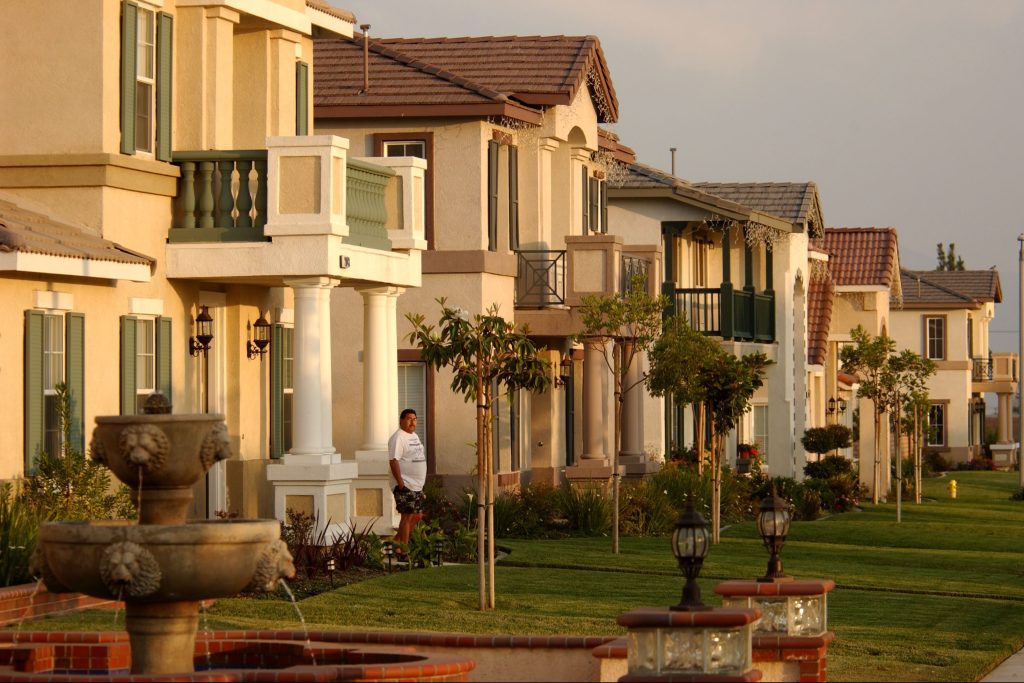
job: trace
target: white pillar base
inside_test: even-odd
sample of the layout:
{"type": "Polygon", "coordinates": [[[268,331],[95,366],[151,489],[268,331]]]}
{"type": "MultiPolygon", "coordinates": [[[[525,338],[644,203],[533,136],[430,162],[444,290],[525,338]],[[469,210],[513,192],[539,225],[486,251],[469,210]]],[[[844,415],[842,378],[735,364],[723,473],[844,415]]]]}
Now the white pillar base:
{"type": "Polygon", "coordinates": [[[267,479],[274,485],[274,501],[275,517],[282,522],[287,522],[286,510],[291,508],[311,514],[317,519],[317,534],[326,528],[328,542],[349,533],[353,507],[353,483],[358,475],[357,463],[340,461],[327,464],[300,463],[288,458],[296,457],[289,454],[283,462],[268,464],[267,469],[267,479]]]}
{"type": "Polygon", "coordinates": [[[372,531],[380,536],[389,536],[394,534],[401,517],[396,510],[392,491],[394,484],[392,478],[386,450],[360,450],[355,452],[355,460],[358,465],[358,479],[355,483],[353,520],[358,531],[372,523],[372,531]]]}

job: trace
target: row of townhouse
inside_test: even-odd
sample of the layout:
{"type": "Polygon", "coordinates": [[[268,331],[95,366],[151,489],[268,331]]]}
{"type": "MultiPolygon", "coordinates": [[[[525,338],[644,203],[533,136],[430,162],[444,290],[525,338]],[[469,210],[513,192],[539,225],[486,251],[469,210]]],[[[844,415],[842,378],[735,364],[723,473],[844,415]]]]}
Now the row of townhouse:
{"type": "MultiPolygon", "coordinates": [[[[448,389],[450,373],[428,369],[408,341],[407,313],[438,314],[438,296],[475,314],[496,303],[502,314],[528,326],[558,379],[545,394],[519,393],[500,403],[494,432],[498,485],[608,479],[614,446],[612,382],[599,345],[574,343],[583,296],[621,292],[632,273],[646,272],[649,291],[669,294],[673,307],[735,354],[764,351],[774,362],[747,419],[730,441],[760,443],[772,474],[800,476],[805,457],[799,442],[805,427],[853,417],[854,410],[829,412],[830,397],[852,401],[857,381],[838,368],[838,349],[858,321],[877,333],[897,326],[889,301],[901,284],[895,232],[827,230],[815,183],[690,183],[645,165],[607,127],[618,118],[618,101],[599,41],[589,36],[372,39],[353,30],[354,16],[316,0],[85,0],[74,5],[50,0],[0,7],[5,24],[21,28],[0,46],[0,86],[10,102],[0,117],[0,306],[10,327],[0,334],[0,383],[14,428],[0,435],[0,480],[31,474],[40,451],[59,448],[55,387],[65,381],[71,390],[74,445],[86,447],[95,415],[134,413],[153,390],[169,396],[177,412],[223,412],[238,458],[216,466],[196,490],[195,517],[226,511],[282,518],[289,507],[338,524],[371,522],[386,533],[394,520],[385,448],[401,407],[416,407],[430,471],[455,492],[472,479],[473,408],[448,389]],[[213,319],[210,350],[196,349],[196,319],[205,312],[213,319]],[[265,356],[251,345],[251,323],[270,319],[265,356]],[[880,252],[844,243],[848,232],[890,241],[880,252]],[[77,38],[58,47],[40,37],[55,30],[77,38]]],[[[633,391],[625,405],[620,459],[627,475],[642,476],[668,452],[695,439],[691,410],[633,391]]],[[[985,350],[994,297],[970,294],[974,354],[985,350]]],[[[946,353],[954,353],[956,316],[949,314],[946,353]]],[[[966,414],[957,398],[936,421],[966,414]]],[[[972,383],[967,396],[1009,387],[972,383]]]]}

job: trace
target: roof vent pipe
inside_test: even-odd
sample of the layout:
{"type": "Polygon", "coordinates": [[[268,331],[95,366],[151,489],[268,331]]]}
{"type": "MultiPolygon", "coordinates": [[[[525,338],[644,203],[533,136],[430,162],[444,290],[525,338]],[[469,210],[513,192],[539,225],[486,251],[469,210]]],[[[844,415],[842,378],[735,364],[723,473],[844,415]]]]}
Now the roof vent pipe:
{"type": "Polygon", "coordinates": [[[360,28],[363,32],[363,73],[363,88],[362,93],[367,93],[369,89],[369,60],[368,56],[369,38],[369,30],[372,26],[369,24],[361,24],[360,28]]]}
{"type": "Polygon", "coordinates": [[[674,177],[676,174],[676,155],[677,147],[670,147],[671,163],[671,175],[674,177]]]}

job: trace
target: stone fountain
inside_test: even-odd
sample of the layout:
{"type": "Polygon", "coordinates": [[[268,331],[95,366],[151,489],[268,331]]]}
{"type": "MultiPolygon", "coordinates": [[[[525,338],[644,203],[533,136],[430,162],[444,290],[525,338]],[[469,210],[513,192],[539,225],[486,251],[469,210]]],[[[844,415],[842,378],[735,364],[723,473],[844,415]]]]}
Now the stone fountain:
{"type": "Polygon", "coordinates": [[[217,462],[231,456],[228,434],[221,414],[171,415],[165,399],[156,395],[147,402],[147,415],[97,417],[91,447],[91,458],[105,465],[134,492],[138,505],[139,521],[44,523],[33,563],[51,592],[75,592],[124,602],[133,674],[177,674],[194,672],[193,660],[201,601],[234,595],[245,590],[274,591],[280,579],[293,577],[295,569],[276,520],[224,520],[185,522],[193,496],[192,487],[217,462]]]}

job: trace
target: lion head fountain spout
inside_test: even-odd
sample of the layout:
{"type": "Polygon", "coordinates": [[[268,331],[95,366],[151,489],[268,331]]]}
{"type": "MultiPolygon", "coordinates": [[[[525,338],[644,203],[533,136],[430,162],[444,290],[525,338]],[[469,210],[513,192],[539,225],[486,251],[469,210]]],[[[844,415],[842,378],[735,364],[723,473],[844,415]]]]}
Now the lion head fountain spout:
{"type": "Polygon", "coordinates": [[[292,578],[296,568],[285,544],[279,539],[280,527],[276,520],[234,520],[185,522],[193,497],[193,486],[214,464],[232,455],[228,433],[221,415],[171,415],[166,400],[147,400],[147,415],[97,417],[90,454],[136,492],[139,503],[139,522],[68,522],[43,525],[33,565],[51,590],[73,590],[97,597],[122,600],[126,603],[126,625],[132,650],[132,672],[142,674],[191,673],[200,602],[207,599],[231,596],[245,590],[275,591],[281,578],[292,578]]]}

